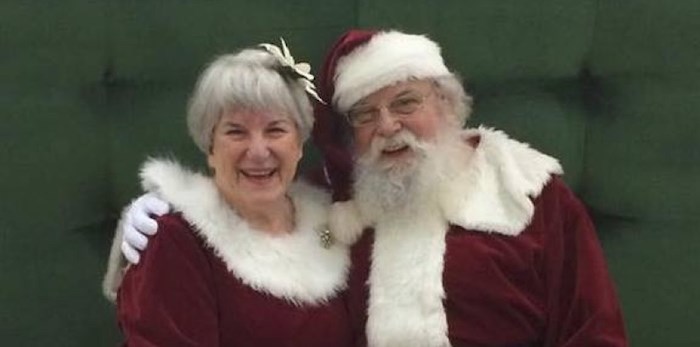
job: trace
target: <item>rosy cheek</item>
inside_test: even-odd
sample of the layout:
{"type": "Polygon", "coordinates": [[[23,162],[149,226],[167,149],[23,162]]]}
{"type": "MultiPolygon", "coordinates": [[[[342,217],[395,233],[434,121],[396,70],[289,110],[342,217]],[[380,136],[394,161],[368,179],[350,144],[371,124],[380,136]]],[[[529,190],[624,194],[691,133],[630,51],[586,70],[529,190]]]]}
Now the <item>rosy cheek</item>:
{"type": "Polygon", "coordinates": [[[367,134],[363,132],[359,131],[355,131],[354,138],[354,150],[356,154],[361,155],[367,151],[370,145],[372,138],[371,134],[367,134]]]}

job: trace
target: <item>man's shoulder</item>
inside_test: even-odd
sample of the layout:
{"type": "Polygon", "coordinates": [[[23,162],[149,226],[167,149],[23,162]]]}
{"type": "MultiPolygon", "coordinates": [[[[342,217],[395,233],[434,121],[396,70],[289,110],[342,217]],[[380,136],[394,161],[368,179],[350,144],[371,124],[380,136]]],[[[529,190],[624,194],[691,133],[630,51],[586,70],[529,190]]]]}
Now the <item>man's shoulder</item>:
{"type": "Polygon", "coordinates": [[[578,215],[583,214],[587,215],[588,211],[584,204],[559,175],[555,175],[544,187],[541,194],[534,201],[537,212],[547,212],[556,211],[563,216],[565,214],[574,214],[578,215]]]}
{"type": "Polygon", "coordinates": [[[503,132],[487,128],[482,127],[475,129],[465,129],[462,137],[473,149],[467,154],[468,160],[463,168],[454,174],[454,179],[442,188],[442,208],[448,222],[470,229],[509,235],[518,235],[529,223],[534,212],[533,200],[538,198],[545,186],[562,172],[561,167],[556,159],[539,152],[528,145],[511,139],[503,132]]]}
{"type": "Polygon", "coordinates": [[[486,172],[491,171],[497,176],[499,183],[509,187],[515,187],[531,196],[537,196],[543,187],[555,177],[563,175],[563,168],[557,159],[532,147],[527,143],[513,139],[502,131],[482,126],[474,129],[465,129],[463,138],[474,148],[472,161],[478,170],[486,172]]]}

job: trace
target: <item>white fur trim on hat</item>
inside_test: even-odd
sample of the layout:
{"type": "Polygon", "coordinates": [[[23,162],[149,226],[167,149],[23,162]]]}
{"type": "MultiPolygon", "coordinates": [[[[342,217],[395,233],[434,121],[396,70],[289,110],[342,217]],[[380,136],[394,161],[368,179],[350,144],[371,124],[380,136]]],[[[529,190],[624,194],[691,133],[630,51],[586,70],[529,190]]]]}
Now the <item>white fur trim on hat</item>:
{"type": "Polygon", "coordinates": [[[333,102],[339,112],[344,113],[356,102],[379,89],[410,78],[425,78],[442,76],[450,74],[441,55],[440,48],[436,43],[425,36],[408,34],[395,31],[377,33],[365,44],[357,48],[339,60],[336,67],[334,79],[335,87],[333,102]]]}

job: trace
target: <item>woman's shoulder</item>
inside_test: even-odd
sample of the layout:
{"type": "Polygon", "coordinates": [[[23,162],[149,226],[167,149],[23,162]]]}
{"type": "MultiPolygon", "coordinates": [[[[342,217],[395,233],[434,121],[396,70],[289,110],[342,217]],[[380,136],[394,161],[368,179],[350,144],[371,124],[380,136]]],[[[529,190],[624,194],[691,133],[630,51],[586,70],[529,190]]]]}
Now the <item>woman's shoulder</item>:
{"type": "Polygon", "coordinates": [[[192,227],[182,215],[180,212],[171,212],[160,216],[156,216],[155,220],[158,224],[158,228],[159,232],[162,229],[174,230],[178,232],[190,231],[192,227]]]}
{"type": "Polygon", "coordinates": [[[216,317],[213,275],[208,257],[186,221],[176,212],[157,217],[158,232],[150,238],[147,249],[143,251],[141,259],[138,264],[129,266],[125,274],[117,295],[117,307],[119,322],[128,342],[139,345],[147,341],[161,345],[174,345],[186,341],[201,340],[203,345],[213,345],[209,337],[218,336],[213,329],[216,317]]]}
{"type": "Polygon", "coordinates": [[[152,237],[148,247],[145,252],[153,249],[153,253],[157,253],[161,252],[165,249],[166,251],[171,249],[184,254],[201,255],[205,251],[204,242],[195,229],[178,211],[160,216],[155,219],[158,224],[158,232],[152,237]]]}

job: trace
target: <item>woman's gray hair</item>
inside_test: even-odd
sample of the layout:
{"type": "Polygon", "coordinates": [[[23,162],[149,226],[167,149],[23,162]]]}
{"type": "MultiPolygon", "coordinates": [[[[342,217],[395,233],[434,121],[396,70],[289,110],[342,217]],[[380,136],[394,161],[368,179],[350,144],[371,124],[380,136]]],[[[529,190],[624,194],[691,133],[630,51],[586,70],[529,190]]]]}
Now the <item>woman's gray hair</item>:
{"type": "Polygon", "coordinates": [[[472,97],[468,94],[466,92],[458,76],[452,74],[447,75],[434,78],[435,83],[446,99],[451,109],[449,110],[453,115],[459,126],[463,127],[470,116],[472,111],[472,97]]]}
{"type": "Polygon", "coordinates": [[[303,142],[308,138],[313,124],[313,115],[312,106],[302,84],[281,72],[279,61],[266,51],[259,49],[245,49],[237,53],[222,55],[209,64],[199,77],[189,103],[187,118],[187,124],[190,135],[200,150],[208,154],[211,148],[213,131],[223,112],[232,109],[273,110],[284,112],[292,118],[296,124],[303,142]]]}

